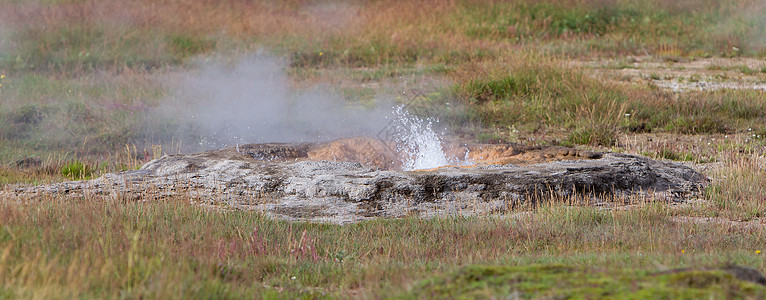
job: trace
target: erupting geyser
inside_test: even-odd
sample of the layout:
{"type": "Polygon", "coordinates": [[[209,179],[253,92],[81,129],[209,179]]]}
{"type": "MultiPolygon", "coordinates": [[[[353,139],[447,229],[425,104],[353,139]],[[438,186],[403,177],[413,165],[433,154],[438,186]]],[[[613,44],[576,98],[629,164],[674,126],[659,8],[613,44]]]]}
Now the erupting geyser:
{"type": "Polygon", "coordinates": [[[167,155],[146,164],[138,170],[107,174],[95,180],[51,184],[9,191],[17,197],[36,197],[52,192],[78,197],[101,197],[114,200],[143,200],[164,199],[178,195],[201,204],[259,210],[269,215],[290,220],[306,220],[344,223],[379,217],[398,217],[410,215],[480,214],[502,212],[538,205],[540,201],[563,199],[572,202],[621,205],[638,198],[666,199],[672,201],[682,201],[690,197],[697,197],[708,181],[705,176],[681,164],[656,161],[647,158],[617,153],[599,153],[564,147],[540,147],[509,144],[465,144],[446,141],[432,128],[435,120],[416,118],[400,106],[395,109],[384,137],[350,137],[323,143],[276,143],[242,144],[218,150],[184,155],[167,155]]]}
{"type": "Polygon", "coordinates": [[[541,201],[564,200],[574,203],[605,205],[621,205],[638,198],[664,199],[677,202],[698,196],[709,181],[705,176],[684,165],[618,153],[600,153],[564,147],[547,147],[510,144],[466,144],[447,138],[439,132],[436,119],[415,117],[403,107],[378,106],[371,110],[357,106],[349,107],[321,89],[300,93],[291,93],[288,77],[279,60],[257,55],[233,65],[215,65],[206,67],[170,101],[162,101],[168,106],[158,110],[158,119],[179,119],[178,131],[172,138],[197,140],[202,136],[200,147],[207,151],[189,154],[167,155],[149,162],[137,170],[106,174],[94,180],[55,183],[0,191],[2,195],[33,199],[55,194],[81,198],[126,201],[150,201],[175,197],[201,204],[260,211],[276,218],[344,223],[379,217],[466,215],[497,213],[537,206],[541,201]],[[231,145],[222,149],[210,150],[222,145],[231,145]]]}
{"type": "Polygon", "coordinates": [[[433,119],[421,119],[416,116],[410,114],[402,105],[395,108],[390,126],[395,126],[394,130],[395,134],[392,141],[395,145],[402,159],[402,169],[407,170],[431,169],[451,164],[442,147],[442,142],[439,136],[432,128],[433,119]]]}

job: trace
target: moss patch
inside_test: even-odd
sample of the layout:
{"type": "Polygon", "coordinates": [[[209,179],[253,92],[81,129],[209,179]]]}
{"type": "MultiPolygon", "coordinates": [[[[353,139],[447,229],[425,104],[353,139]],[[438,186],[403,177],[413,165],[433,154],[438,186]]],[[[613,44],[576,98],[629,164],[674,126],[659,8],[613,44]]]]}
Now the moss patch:
{"type": "Polygon", "coordinates": [[[641,270],[618,269],[614,270],[596,270],[588,268],[562,265],[494,266],[472,265],[446,275],[429,278],[420,282],[406,294],[406,298],[500,298],[511,296],[524,298],[589,299],[599,298],[634,299],[660,298],[665,299],[693,299],[710,298],[717,299],[748,298],[758,298],[766,296],[766,287],[737,279],[730,274],[720,270],[690,270],[668,273],[653,273],[641,270]]]}

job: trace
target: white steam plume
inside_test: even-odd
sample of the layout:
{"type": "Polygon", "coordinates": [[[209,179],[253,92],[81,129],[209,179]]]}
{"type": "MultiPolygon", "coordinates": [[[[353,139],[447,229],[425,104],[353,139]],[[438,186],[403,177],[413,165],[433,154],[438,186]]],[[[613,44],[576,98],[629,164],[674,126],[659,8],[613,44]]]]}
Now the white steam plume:
{"type": "Polygon", "coordinates": [[[175,121],[174,127],[178,130],[172,134],[174,139],[197,142],[204,149],[219,148],[223,146],[246,143],[314,141],[325,141],[337,138],[362,135],[373,136],[386,124],[385,116],[390,114],[390,104],[382,104],[375,108],[370,108],[346,101],[329,91],[318,88],[300,91],[291,89],[281,60],[262,54],[247,57],[229,65],[221,64],[210,64],[202,66],[197,72],[188,76],[168,101],[164,101],[157,118],[175,121]]]}

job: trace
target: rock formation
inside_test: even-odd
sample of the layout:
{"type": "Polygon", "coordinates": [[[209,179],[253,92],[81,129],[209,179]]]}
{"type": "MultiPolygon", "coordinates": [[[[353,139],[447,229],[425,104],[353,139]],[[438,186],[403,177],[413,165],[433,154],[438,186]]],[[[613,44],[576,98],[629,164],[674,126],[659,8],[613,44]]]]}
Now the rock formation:
{"type": "Polygon", "coordinates": [[[179,196],[204,204],[258,210],[273,216],[293,220],[327,221],[340,223],[378,217],[397,217],[414,214],[425,215],[491,213],[535,206],[543,201],[558,200],[597,203],[612,203],[641,198],[679,201],[696,196],[708,181],[705,176],[681,164],[657,161],[642,157],[616,153],[597,153],[562,147],[526,147],[515,145],[461,145],[446,150],[451,156],[468,158],[461,165],[414,171],[401,171],[396,152],[382,142],[367,138],[351,138],[320,144],[303,143],[289,144],[259,144],[241,145],[220,150],[184,155],[167,155],[148,163],[138,170],[107,174],[95,180],[60,183],[19,189],[13,192],[20,197],[38,197],[48,194],[63,194],[80,197],[101,197],[112,200],[155,199],[179,196]]]}

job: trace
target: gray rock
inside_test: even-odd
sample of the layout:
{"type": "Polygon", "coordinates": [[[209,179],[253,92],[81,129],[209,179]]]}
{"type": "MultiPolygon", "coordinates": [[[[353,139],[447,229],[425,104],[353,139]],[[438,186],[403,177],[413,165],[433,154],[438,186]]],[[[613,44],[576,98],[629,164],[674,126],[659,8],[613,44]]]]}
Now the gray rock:
{"type": "Polygon", "coordinates": [[[649,197],[662,200],[679,202],[690,197],[696,197],[709,181],[705,176],[681,164],[657,161],[642,157],[615,153],[607,153],[589,158],[545,162],[521,166],[512,164],[465,167],[446,167],[425,171],[405,171],[383,170],[358,163],[302,160],[299,156],[286,159],[258,159],[255,155],[229,149],[186,155],[168,155],[148,163],[139,170],[108,174],[90,181],[68,182],[17,189],[15,195],[33,197],[53,193],[84,197],[100,197],[113,200],[158,199],[177,196],[188,197],[191,201],[203,204],[257,210],[273,216],[290,220],[306,220],[342,223],[378,217],[399,217],[407,215],[483,214],[531,207],[552,199],[581,202],[588,201],[615,203],[625,201],[626,197],[639,198],[649,197]]]}
{"type": "Polygon", "coordinates": [[[16,161],[14,164],[17,168],[23,169],[34,168],[40,167],[42,164],[42,159],[38,157],[27,157],[16,161]]]}

